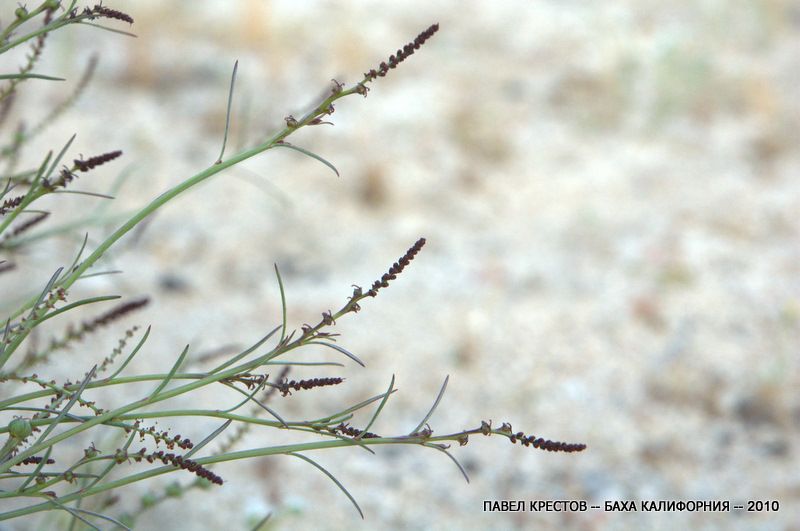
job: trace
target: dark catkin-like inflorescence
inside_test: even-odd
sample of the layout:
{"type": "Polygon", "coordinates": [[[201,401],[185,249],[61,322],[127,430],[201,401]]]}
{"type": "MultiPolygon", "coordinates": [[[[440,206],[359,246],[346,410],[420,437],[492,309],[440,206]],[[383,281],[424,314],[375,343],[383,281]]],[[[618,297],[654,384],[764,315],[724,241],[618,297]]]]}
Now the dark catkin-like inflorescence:
{"type": "Polygon", "coordinates": [[[282,394],[284,396],[291,394],[291,390],[306,390],[319,387],[337,385],[343,382],[343,378],[337,377],[332,377],[328,378],[317,378],[300,380],[284,381],[276,385],[276,387],[282,394]]]}
{"type": "Polygon", "coordinates": [[[84,332],[89,332],[106,325],[122,317],[127,314],[137,310],[147,305],[150,302],[148,297],[142,298],[120,304],[107,312],[88,322],[84,322],[81,328],[84,332]]]}
{"type": "Polygon", "coordinates": [[[4,215],[8,212],[12,210],[21,204],[25,197],[24,195],[20,195],[9,199],[4,200],[4,201],[0,207],[0,215],[4,215]]]}
{"type": "Polygon", "coordinates": [[[117,150],[93,157],[86,160],[80,159],[75,159],[74,164],[77,170],[84,172],[86,172],[98,166],[115,159],[122,155],[122,150],[117,150]]]}
{"type": "Polygon", "coordinates": [[[131,16],[123,12],[103,6],[100,4],[96,4],[93,9],[86,8],[83,13],[91,17],[92,15],[102,17],[120,20],[133,24],[134,20],[131,16]]]}
{"type": "Polygon", "coordinates": [[[380,436],[374,433],[368,432],[363,431],[353,427],[345,423],[341,423],[333,428],[331,428],[331,432],[352,437],[358,437],[363,439],[368,438],[380,438],[380,436]]]}
{"type": "Polygon", "coordinates": [[[512,443],[516,439],[524,446],[531,446],[543,450],[553,452],[563,452],[567,453],[578,452],[585,450],[587,446],[581,443],[569,443],[549,440],[541,438],[537,438],[532,435],[526,437],[522,431],[512,436],[512,443]]]}
{"type": "MultiPolygon", "coordinates": [[[[23,459],[19,464],[22,465],[38,464],[43,461],[43,457],[34,456],[23,459]]],[[[48,458],[45,463],[48,464],[54,464],[55,462],[52,458],[48,458]]]]}
{"type": "Polygon", "coordinates": [[[133,425],[125,428],[125,434],[135,431],[139,436],[141,441],[144,441],[147,436],[151,437],[155,441],[156,445],[163,444],[171,451],[176,446],[187,451],[195,446],[189,438],[182,438],[180,434],[173,436],[168,431],[157,431],[155,427],[151,426],[147,428],[142,427],[140,421],[136,421],[133,425]]]}
{"type": "Polygon", "coordinates": [[[388,62],[381,62],[377,69],[372,69],[365,73],[365,81],[371,81],[379,77],[384,77],[390,69],[393,69],[416,51],[430,38],[438,31],[439,27],[438,23],[432,25],[420,34],[411,42],[405,45],[402,49],[398,49],[396,53],[390,56],[388,62]]]}
{"type": "MultiPolygon", "coordinates": [[[[120,304],[101,315],[91,320],[82,322],[78,327],[73,324],[68,325],[65,336],[57,340],[55,339],[51,340],[50,351],[63,348],[76,341],[82,340],[86,335],[119,319],[134,311],[138,310],[149,303],[149,298],[145,297],[143,298],[120,304]]],[[[111,363],[111,359],[107,358],[102,365],[104,369],[111,363]]],[[[115,348],[116,355],[120,354],[115,348]]],[[[125,337],[129,337],[127,333],[125,337]]]]}
{"type": "Polygon", "coordinates": [[[367,293],[367,295],[374,297],[376,296],[379,289],[388,287],[389,281],[394,280],[415,257],[426,243],[426,238],[420,238],[399,260],[392,265],[387,273],[382,276],[380,280],[375,281],[367,293]]]}
{"type": "Polygon", "coordinates": [[[191,472],[200,477],[218,485],[223,485],[223,479],[195,461],[176,454],[157,451],[151,454],[145,454],[144,448],[137,453],[131,454],[120,455],[118,459],[129,458],[139,463],[143,459],[151,463],[159,459],[164,464],[170,464],[174,466],[191,472]]]}
{"type": "Polygon", "coordinates": [[[2,242],[4,242],[20,235],[29,230],[46,219],[50,214],[47,212],[43,212],[24,222],[16,226],[9,232],[3,235],[2,242]]]}
{"type": "MultiPolygon", "coordinates": [[[[513,434],[513,429],[509,423],[504,423],[498,431],[508,435],[511,443],[514,444],[518,442],[523,446],[528,446],[550,452],[559,452],[570,453],[583,451],[587,448],[587,444],[577,443],[569,443],[549,440],[539,437],[538,439],[535,435],[526,436],[524,432],[519,431],[513,434]]],[[[491,430],[490,423],[483,422],[482,427],[487,427],[491,430]]],[[[484,429],[484,434],[487,434],[484,429]]]]}

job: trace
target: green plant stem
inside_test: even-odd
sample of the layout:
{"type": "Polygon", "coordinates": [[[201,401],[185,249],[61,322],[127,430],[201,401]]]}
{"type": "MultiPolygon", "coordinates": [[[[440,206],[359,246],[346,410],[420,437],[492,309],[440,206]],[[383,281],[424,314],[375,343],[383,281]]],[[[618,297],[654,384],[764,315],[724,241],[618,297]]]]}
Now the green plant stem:
{"type": "MultiPolygon", "coordinates": [[[[194,459],[199,464],[204,466],[241,459],[248,459],[285,454],[346,447],[351,447],[357,443],[349,439],[338,439],[259,448],[194,459]]],[[[175,466],[163,466],[97,485],[91,488],[58,497],[58,501],[63,504],[110,490],[175,471],[175,466]]],[[[415,444],[422,445],[426,444],[458,441],[471,434],[481,433],[480,428],[447,435],[424,437],[412,437],[408,436],[373,438],[361,438],[358,444],[366,446],[394,444],[415,444]]],[[[49,501],[36,505],[0,514],[0,521],[36,513],[45,510],[53,508],[49,501]]],[[[497,430],[490,431],[499,435],[507,435],[497,430]]]]}
{"type": "MultiPolygon", "coordinates": [[[[307,113],[303,118],[292,125],[288,125],[265,142],[217,164],[212,165],[194,176],[184,181],[163,193],[135,214],[109,236],[84,260],[71,272],[53,286],[54,288],[61,287],[66,290],[70,287],[121,238],[154,212],[187,190],[215,175],[231,167],[268,150],[280,144],[286,138],[297,130],[308,125],[316,118],[326,114],[333,102],[343,97],[359,92],[359,83],[349,89],[332,94],[326,98],[315,108],[307,113]]],[[[15,319],[35,304],[36,299],[32,298],[9,317],[15,319]]],[[[15,350],[9,347],[0,358],[0,368],[3,367],[15,350]]]]}
{"type": "Polygon", "coordinates": [[[130,412],[135,411],[156,403],[181,395],[254,369],[261,366],[271,359],[299,347],[303,344],[296,341],[288,344],[280,345],[268,353],[250,361],[220,372],[208,375],[201,379],[169,390],[164,390],[134,402],[91,418],[78,426],[55,435],[44,441],[38,442],[4,462],[0,464],[0,474],[4,473],[24,459],[35,455],[59,442],[70,438],[97,425],[104,424],[130,412]]]}
{"type": "MultiPolygon", "coordinates": [[[[25,42],[42,34],[56,30],[67,25],[89,19],[88,15],[78,15],[73,18],[69,18],[70,8],[64,13],[49,24],[39,28],[0,47],[0,55],[15,47],[25,42]]],[[[20,18],[8,26],[0,35],[0,43],[5,42],[10,36],[14,29],[24,22],[30,19],[46,10],[48,2],[43,2],[40,6],[33,11],[29,13],[28,17],[20,21],[20,18]]],[[[71,8],[76,4],[73,1],[70,7],[71,8]]]]}
{"type": "MultiPolygon", "coordinates": [[[[46,10],[48,6],[48,2],[44,2],[32,11],[28,12],[26,16],[17,18],[5,28],[1,34],[0,32],[0,44],[6,41],[17,27],[37,16],[46,10]]],[[[8,50],[5,46],[0,49],[0,54],[8,50]]],[[[14,46],[8,45],[8,49],[14,46]]]]}

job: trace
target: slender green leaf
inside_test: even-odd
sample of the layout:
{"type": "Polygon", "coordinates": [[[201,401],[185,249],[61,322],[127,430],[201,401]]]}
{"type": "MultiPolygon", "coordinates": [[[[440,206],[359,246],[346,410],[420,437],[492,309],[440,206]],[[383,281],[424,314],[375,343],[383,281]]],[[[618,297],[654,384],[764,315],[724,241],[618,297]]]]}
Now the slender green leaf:
{"type": "Polygon", "coordinates": [[[23,483],[17,490],[20,492],[24,491],[30,483],[32,481],[37,477],[43,468],[46,464],[52,451],[52,447],[48,447],[45,451],[44,455],[43,455],[41,460],[33,471],[23,483]]]}
{"type": "Polygon", "coordinates": [[[80,21],[79,24],[91,26],[111,32],[116,33],[130,37],[137,38],[139,37],[136,34],[129,32],[113,28],[98,24],[84,21],[80,21]]]}
{"type": "Polygon", "coordinates": [[[73,134],[67,142],[54,160],[46,174],[44,178],[50,178],[50,177],[55,169],[61,161],[66,152],[69,148],[73,142],[77,135],[73,134]]]}
{"type": "Polygon", "coordinates": [[[339,488],[350,500],[362,518],[364,520],[364,515],[361,509],[355,499],[339,481],[329,472],[323,467],[310,458],[299,453],[291,452],[287,454],[301,459],[311,464],[321,471],[333,481],[339,488]]]}
{"type": "Polygon", "coordinates": [[[58,415],[41,435],[37,439],[36,444],[40,444],[44,442],[48,436],[56,427],[78,400],[88,384],[92,379],[96,373],[97,365],[94,365],[90,371],[86,375],[81,383],[79,388],[76,392],[72,393],[71,397],[67,404],[62,408],[58,415]]]}
{"type": "Polygon", "coordinates": [[[306,344],[316,344],[326,346],[335,350],[345,355],[363,367],[366,365],[357,357],[351,353],[347,350],[335,344],[322,341],[310,341],[306,344]]]}
{"type": "Polygon", "coordinates": [[[22,73],[18,74],[0,74],[0,80],[9,79],[24,79],[29,78],[60,81],[65,81],[65,78],[44,75],[31,73],[27,73],[23,74],[22,73]]]}
{"type": "MultiPolygon", "coordinates": [[[[98,483],[104,478],[108,476],[111,472],[119,464],[114,460],[112,459],[105,468],[86,488],[86,489],[94,487],[98,483]]],[[[127,452],[134,439],[139,433],[135,430],[131,430],[131,431],[126,442],[121,449],[123,452],[127,452]]]]}
{"type": "Polygon", "coordinates": [[[58,194],[76,194],[113,200],[115,197],[105,194],[92,192],[76,190],[56,190],[51,193],[58,194]]]}
{"type": "Polygon", "coordinates": [[[194,445],[191,450],[186,453],[183,457],[189,458],[196,453],[201,449],[211,442],[224,431],[228,428],[233,421],[229,419],[205,438],[199,443],[194,445]]]}
{"type": "Polygon", "coordinates": [[[423,446],[430,447],[442,452],[453,461],[458,468],[465,479],[467,483],[471,483],[469,477],[465,469],[455,457],[444,448],[437,444],[433,443],[423,443],[423,446]]]}
{"type": "Polygon", "coordinates": [[[236,76],[238,65],[238,60],[236,60],[233,69],[229,91],[227,104],[226,121],[222,146],[220,154],[215,164],[220,164],[223,158],[228,136],[230,121],[232,101],[236,76]]]}
{"type": "Polygon", "coordinates": [[[271,331],[252,346],[210,371],[209,374],[215,374],[234,364],[254,351],[262,345],[274,335],[282,326],[278,326],[271,331]]]}
{"type": "Polygon", "coordinates": [[[325,159],[318,155],[312,152],[294,145],[290,144],[286,142],[278,143],[273,147],[283,147],[295,150],[317,160],[328,166],[337,176],[341,176],[334,165],[325,159]]]}
{"type": "MultiPolygon", "coordinates": [[[[382,393],[382,394],[374,396],[359,403],[335,414],[312,421],[311,424],[329,424],[329,423],[341,421],[343,417],[350,415],[351,413],[361,409],[375,402],[383,399],[386,393],[382,393]]],[[[397,392],[394,389],[392,393],[397,392]]]]}
{"type": "Polygon", "coordinates": [[[280,295],[282,311],[282,319],[281,334],[280,338],[279,343],[283,343],[286,336],[287,322],[286,300],[284,288],[282,280],[277,264],[275,262],[274,267],[278,283],[280,295]]]}
{"type": "MultiPolygon", "coordinates": [[[[370,421],[364,429],[361,435],[364,433],[368,432],[370,428],[373,424],[381,412],[388,400],[394,389],[395,376],[393,373],[388,390],[384,394],[383,398],[375,412],[370,421]]],[[[361,436],[357,437],[360,438],[361,436]]]]}
{"type": "Polygon", "coordinates": [[[102,531],[102,529],[96,526],[80,515],[78,510],[74,509],[62,504],[53,498],[48,498],[48,502],[63,510],[67,512],[75,518],[79,520],[92,529],[98,531],[102,531]]]}
{"type": "Polygon", "coordinates": [[[345,365],[341,363],[335,362],[304,362],[282,361],[270,361],[265,363],[265,365],[276,365],[299,366],[329,366],[344,367],[345,365]]]}
{"type": "Polygon", "coordinates": [[[438,406],[443,396],[447,386],[449,379],[449,374],[445,379],[441,388],[438,394],[434,403],[428,413],[411,433],[412,434],[419,432],[430,418],[433,414],[438,406]]]}
{"type": "Polygon", "coordinates": [[[231,384],[225,384],[229,387],[247,396],[245,400],[232,408],[222,411],[224,413],[230,413],[247,403],[251,401],[266,411],[282,424],[284,428],[288,428],[288,423],[275,411],[258,400],[254,398],[255,394],[259,392],[266,385],[266,381],[261,386],[257,387],[251,394],[247,394],[242,390],[231,384]]]}
{"type": "Polygon", "coordinates": [[[152,326],[148,326],[143,336],[139,342],[125,361],[108,379],[112,380],[116,378],[132,360],[146,341],[149,335],[152,326]]]}
{"type": "Polygon", "coordinates": [[[69,311],[77,307],[98,302],[120,299],[122,296],[112,295],[110,296],[101,296],[80,300],[57,309],[51,312],[39,319],[35,321],[34,327],[56,316],[69,311]]]}
{"type": "Polygon", "coordinates": [[[272,512],[270,512],[255,525],[251,530],[252,531],[261,531],[262,527],[269,521],[272,515],[272,512]]]}
{"type": "Polygon", "coordinates": [[[171,369],[170,372],[164,380],[160,382],[160,383],[151,395],[150,394],[151,399],[157,397],[160,392],[165,388],[172,379],[178,369],[182,364],[187,354],[189,349],[188,343],[171,369]]]}

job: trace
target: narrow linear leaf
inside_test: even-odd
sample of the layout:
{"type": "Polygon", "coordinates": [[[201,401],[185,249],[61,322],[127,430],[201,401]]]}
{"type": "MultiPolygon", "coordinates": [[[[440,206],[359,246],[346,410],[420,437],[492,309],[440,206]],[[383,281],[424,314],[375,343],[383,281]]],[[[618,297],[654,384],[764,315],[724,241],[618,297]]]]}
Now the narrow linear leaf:
{"type": "Polygon", "coordinates": [[[84,191],[76,190],[57,190],[51,193],[58,194],[75,194],[114,200],[115,197],[108,195],[100,193],[84,191]]]}
{"type": "Polygon", "coordinates": [[[299,453],[290,452],[286,455],[290,455],[301,459],[311,464],[320,470],[334,482],[350,500],[362,518],[364,520],[364,514],[354,498],[340,482],[329,472],[323,467],[311,459],[299,453]]]}
{"type": "Polygon", "coordinates": [[[73,394],[68,402],[61,410],[59,414],[37,440],[36,445],[42,444],[46,439],[47,437],[56,427],[78,400],[85,389],[96,373],[97,365],[94,365],[90,371],[86,375],[80,385],[79,389],[73,394]]]}
{"type": "Polygon", "coordinates": [[[282,361],[270,361],[265,363],[265,365],[275,365],[298,366],[329,366],[344,367],[345,365],[341,363],[335,362],[304,362],[282,361]]]}
{"type": "Polygon", "coordinates": [[[109,516],[96,512],[84,509],[74,509],[81,513],[85,514],[104,520],[108,521],[121,528],[128,531],[132,531],[130,527],[127,526],[120,521],[109,516]]]}
{"type": "Polygon", "coordinates": [[[226,121],[222,146],[220,154],[215,164],[220,164],[223,158],[228,136],[233,95],[235,82],[238,66],[238,60],[236,60],[234,66],[232,74],[227,104],[226,121]]]}
{"type": "MultiPolygon", "coordinates": [[[[375,455],[376,452],[370,448],[360,439],[342,435],[334,432],[330,433],[326,433],[326,435],[329,435],[341,440],[354,444],[372,454],[375,455]]],[[[343,419],[342,418],[342,422],[349,421],[352,415],[343,419]]]]}
{"type": "Polygon", "coordinates": [[[150,400],[151,399],[155,398],[168,384],[170,382],[180,366],[181,366],[187,354],[189,349],[189,344],[184,349],[175,363],[172,367],[169,373],[165,379],[161,382],[150,396],[150,400]]]}
{"type": "Polygon", "coordinates": [[[430,447],[442,452],[453,461],[458,468],[465,479],[467,483],[471,483],[469,477],[465,469],[455,457],[444,448],[436,444],[432,443],[423,443],[423,446],[430,447]]]}
{"type": "Polygon", "coordinates": [[[232,385],[227,384],[229,387],[247,396],[247,399],[233,408],[228,410],[223,411],[223,413],[230,413],[236,409],[251,401],[266,411],[282,424],[283,428],[288,428],[288,423],[274,410],[255,398],[254,395],[262,389],[266,385],[265,381],[264,384],[256,389],[252,394],[248,395],[242,390],[232,385]]]}
{"type": "Polygon", "coordinates": [[[365,365],[360,359],[350,352],[342,347],[338,345],[331,343],[320,341],[311,341],[306,344],[316,344],[326,346],[335,350],[345,355],[363,367],[365,367],[365,365]]]}
{"type": "Polygon", "coordinates": [[[148,338],[152,326],[148,326],[142,338],[124,362],[107,380],[112,380],[118,376],[132,360],[144,344],[148,338]]]}
{"type": "Polygon", "coordinates": [[[312,152],[300,147],[285,142],[283,143],[277,143],[272,147],[283,147],[295,150],[319,161],[327,166],[339,177],[340,175],[338,171],[334,165],[325,159],[318,155],[312,152]]]}
{"type": "Polygon", "coordinates": [[[282,320],[281,335],[279,343],[283,343],[286,335],[287,321],[286,300],[284,288],[282,280],[277,264],[275,262],[274,266],[279,288],[281,302],[282,312],[282,320]]]}
{"type": "MultiPolygon", "coordinates": [[[[4,354],[5,353],[8,336],[10,330],[11,322],[10,318],[8,318],[4,329],[3,338],[2,342],[0,345],[0,358],[5,359],[4,354]]],[[[3,365],[0,363],[0,367],[3,365]]]]}
{"type": "Polygon", "coordinates": [[[50,279],[34,305],[32,307],[27,319],[33,324],[24,326],[27,328],[20,328],[19,334],[16,329],[10,343],[3,342],[0,346],[0,369],[4,366],[16,349],[25,339],[33,328],[39,324],[33,319],[40,304],[45,300],[46,296],[53,287],[63,268],[58,268],[50,279]]]}
{"type": "Polygon", "coordinates": [[[37,309],[42,303],[45,299],[47,295],[52,289],[58,277],[63,269],[63,267],[59,267],[56,271],[52,276],[39,296],[36,302],[33,306],[27,318],[30,319],[35,315],[37,309]]]}
{"type": "Polygon", "coordinates": [[[49,497],[48,502],[63,510],[67,512],[75,518],[83,522],[87,526],[97,531],[102,531],[101,528],[94,525],[86,519],[80,515],[78,511],[74,509],[64,505],[55,500],[49,497]]]}
{"type": "Polygon", "coordinates": [[[44,176],[48,164],[53,154],[50,150],[37,171],[35,176],[29,185],[29,189],[25,194],[22,201],[18,207],[5,218],[5,220],[0,228],[1,233],[13,219],[35,199],[35,193],[37,192],[38,184],[44,176]]]}
{"type": "Polygon", "coordinates": [[[82,21],[78,24],[88,25],[114,33],[116,33],[130,37],[137,38],[139,37],[136,34],[129,32],[117,29],[94,23],[82,21]]]}
{"type": "Polygon", "coordinates": [[[112,295],[108,296],[102,296],[84,299],[67,305],[56,310],[44,316],[35,322],[35,326],[36,326],[58,315],[71,310],[77,307],[98,302],[102,302],[121,298],[121,296],[112,295]]]}
{"type": "Polygon", "coordinates": [[[209,374],[215,374],[234,364],[254,351],[262,345],[274,335],[281,327],[277,326],[265,336],[253,345],[244,351],[236,355],[236,356],[211,370],[209,374]]]}
{"type": "Polygon", "coordinates": [[[55,169],[61,161],[63,157],[73,142],[77,135],[78,134],[73,134],[67,142],[54,160],[46,174],[44,178],[49,178],[52,174],[55,169]]]}
{"type": "Polygon", "coordinates": [[[234,390],[240,393],[245,395],[245,399],[230,408],[220,411],[223,413],[232,413],[246,404],[252,400],[255,395],[261,391],[266,387],[267,383],[265,378],[260,384],[256,386],[252,392],[248,393],[232,384],[225,381],[220,382],[234,390]]]}
{"type": "Polygon", "coordinates": [[[85,279],[93,277],[113,275],[116,274],[121,274],[125,272],[121,270],[110,270],[108,271],[102,271],[94,273],[81,275],[80,279],[85,279]]]}
{"type": "MultiPolygon", "coordinates": [[[[110,474],[110,473],[119,463],[112,459],[106,467],[86,488],[92,488],[97,484],[104,478],[110,474]]],[[[137,431],[132,430],[125,444],[122,448],[122,452],[127,452],[134,439],[137,435],[137,431]]]]}
{"type": "Polygon", "coordinates": [[[18,489],[19,493],[20,492],[24,491],[30,483],[36,477],[37,477],[47,462],[52,451],[52,447],[48,447],[45,452],[40,462],[39,462],[34,470],[25,481],[18,489]]]}
{"type": "Polygon", "coordinates": [[[370,421],[364,429],[361,435],[364,433],[368,432],[370,428],[376,420],[379,415],[387,402],[394,389],[395,376],[393,373],[388,390],[384,394],[383,398],[370,421]]]}
{"type": "MultiPolygon", "coordinates": [[[[16,187],[16,184],[12,184],[12,182],[16,176],[12,176],[7,178],[5,186],[2,192],[0,192],[0,200],[2,200],[12,189],[16,187]]],[[[30,176],[35,174],[35,169],[26,173],[25,175],[30,176]]]]}
{"type": "MultiPolygon", "coordinates": [[[[342,421],[343,417],[350,416],[354,412],[359,410],[375,402],[384,399],[385,393],[374,396],[335,414],[312,421],[313,424],[326,424],[338,421],[342,421]]],[[[397,392],[394,389],[392,393],[397,392]]]]}
{"type": "Polygon", "coordinates": [[[9,79],[22,79],[29,78],[49,80],[60,81],[65,81],[65,78],[44,75],[31,73],[24,74],[0,74],[0,80],[9,79]]]}
{"type": "Polygon", "coordinates": [[[85,234],[83,242],[73,262],[69,268],[65,271],[65,275],[63,278],[59,279],[59,283],[63,281],[75,268],[79,262],[82,255],[86,247],[88,240],[88,232],[85,234]]]}
{"type": "Polygon", "coordinates": [[[255,525],[251,530],[252,531],[260,531],[263,526],[269,521],[272,515],[271,511],[255,525]]]}
{"type": "Polygon", "coordinates": [[[445,379],[441,388],[434,403],[428,413],[411,433],[412,434],[419,432],[430,418],[433,414],[438,406],[443,396],[447,386],[449,379],[449,374],[445,379]]]}
{"type": "Polygon", "coordinates": [[[229,419],[205,438],[199,443],[193,446],[193,447],[190,451],[186,453],[184,457],[189,458],[196,453],[201,449],[211,442],[224,431],[228,428],[233,421],[229,419]]]}

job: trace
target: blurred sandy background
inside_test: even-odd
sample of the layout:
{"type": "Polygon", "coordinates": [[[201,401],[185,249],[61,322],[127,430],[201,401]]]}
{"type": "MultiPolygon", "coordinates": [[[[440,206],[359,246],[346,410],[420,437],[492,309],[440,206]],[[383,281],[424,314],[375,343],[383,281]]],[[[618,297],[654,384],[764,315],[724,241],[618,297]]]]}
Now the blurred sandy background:
{"type": "MultiPolygon", "coordinates": [[[[132,371],[166,371],[187,342],[194,356],[254,341],[279,322],[281,308],[271,264],[283,271],[292,325],[317,321],[321,311],[340,308],[353,283],[368,286],[421,235],[429,245],[391,287],[336,324],[341,343],[366,361],[367,368],[296,370],[292,377],[345,376],[344,386],[302,393],[271,403],[288,418],[317,417],[383,391],[394,373],[399,390],[372,431],[384,434],[406,433],[423,417],[447,373],[449,389],[431,424],[439,434],[473,427],[488,419],[548,438],[589,444],[582,455],[555,455],[480,436],[454,452],[472,475],[468,486],[445,456],[413,446],[314,453],[349,488],[367,514],[364,522],[330,480],[299,459],[275,458],[217,467],[227,485],[166,503],[139,519],[140,529],[245,529],[271,510],[273,529],[677,529],[800,529],[800,397],[800,183],[800,97],[800,6],[790,0],[565,2],[338,2],[322,1],[170,2],[109,0],[108,5],[133,15],[137,40],[86,28],[67,28],[49,42],[39,72],[67,77],[67,84],[28,81],[21,96],[34,122],[75,83],[90,54],[101,54],[95,81],[75,108],[25,152],[28,167],[77,131],[72,157],[122,149],[126,156],[79,179],[77,188],[103,192],[124,167],[133,172],[117,199],[120,209],[134,208],[213,162],[220,148],[230,70],[240,60],[230,152],[278,129],[287,113],[300,114],[325,91],[332,77],[351,83],[433,22],[441,23],[440,33],[398,69],[373,84],[369,97],[340,100],[331,126],[310,127],[289,139],[333,161],[342,176],[290,150],[270,152],[220,176],[165,208],[104,265],[126,274],[93,279],[72,290],[77,294],[152,295],[151,306],[88,344],[105,355],[127,325],[153,323],[151,341],[132,371]],[[653,500],[779,500],[779,513],[483,513],[484,499],[653,500]]],[[[70,259],[83,232],[20,259],[47,263],[38,278],[70,259]]],[[[73,379],[95,362],[90,349],[76,348],[55,363],[73,379]]],[[[194,420],[158,424],[199,441],[218,424],[194,420]]],[[[300,439],[254,430],[241,448],[300,439]]],[[[117,511],[136,508],[136,495],[164,485],[153,482],[126,490],[117,511]]],[[[235,399],[221,392],[203,397],[202,407],[225,407],[235,399]]],[[[331,352],[307,352],[297,358],[339,360],[331,352]]],[[[69,197],[77,212],[98,200],[69,197]]],[[[95,245],[110,228],[93,227],[89,239],[95,245]]]]}

